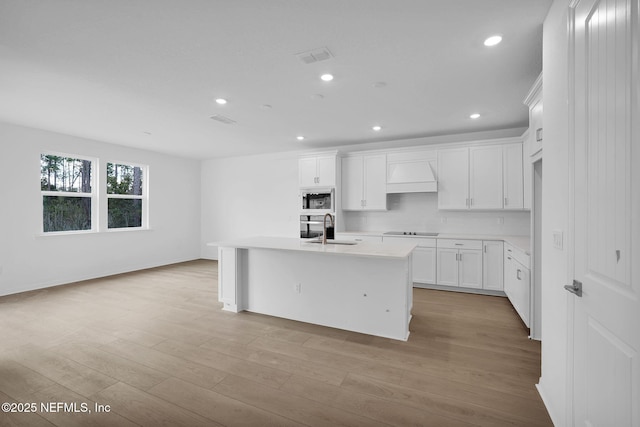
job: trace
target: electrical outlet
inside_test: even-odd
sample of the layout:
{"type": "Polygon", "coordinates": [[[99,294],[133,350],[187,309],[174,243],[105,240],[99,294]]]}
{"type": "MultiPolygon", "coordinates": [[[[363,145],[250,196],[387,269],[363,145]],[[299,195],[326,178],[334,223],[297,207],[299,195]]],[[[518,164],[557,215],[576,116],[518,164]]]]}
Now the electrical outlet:
{"type": "Polygon", "coordinates": [[[497,224],[499,225],[503,225],[504,223],[504,218],[502,217],[498,217],[497,220],[497,224]]]}
{"type": "Polygon", "coordinates": [[[440,219],[443,224],[447,223],[447,217],[441,217],[440,219]]]}
{"type": "Polygon", "coordinates": [[[295,286],[295,292],[299,294],[301,293],[301,283],[297,283],[295,286]]]}

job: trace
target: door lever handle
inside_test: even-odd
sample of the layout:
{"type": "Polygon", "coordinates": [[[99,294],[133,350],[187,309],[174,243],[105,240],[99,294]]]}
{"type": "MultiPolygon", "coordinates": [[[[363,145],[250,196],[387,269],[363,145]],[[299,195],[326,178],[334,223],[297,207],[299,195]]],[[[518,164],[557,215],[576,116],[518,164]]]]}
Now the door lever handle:
{"type": "Polygon", "coordinates": [[[574,279],[572,285],[565,285],[564,288],[568,291],[578,296],[578,297],[582,297],[582,282],[575,280],[574,279]]]}

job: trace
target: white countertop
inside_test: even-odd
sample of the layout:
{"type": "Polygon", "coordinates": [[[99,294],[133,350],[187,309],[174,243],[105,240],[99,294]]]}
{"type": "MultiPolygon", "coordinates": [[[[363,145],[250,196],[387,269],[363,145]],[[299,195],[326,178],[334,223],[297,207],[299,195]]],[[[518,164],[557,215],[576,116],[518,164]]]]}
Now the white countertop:
{"type": "Polygon", "coordinates": [[[416,245],[409,240],[406,242],[388,243],[358,242],[354,245],[327,244],[313,243],[298,238],[278,237],[260,236],[256,237],[243,238],[229,241],[209,243],[209,246],[255,249],[267,249],[291,251],[297,251],[355,256],[387,258],[406,258],[411,254],[416,245]]]}
{"type": "MultiPolygon", "coordinates": [[[[430,239],[454,239],[477,240],[500,240],[508,243],[530,256],[530,236],[512,235],[466,234],[440,233],[436,236],[393,236],[396,237],[401,237],[409,239],[415,238],[430,239]]],[[[339,236],[340,234],[351,235],[383,236],[385,232],[381,231],[341,231],[335,233],[339,236]]]]}

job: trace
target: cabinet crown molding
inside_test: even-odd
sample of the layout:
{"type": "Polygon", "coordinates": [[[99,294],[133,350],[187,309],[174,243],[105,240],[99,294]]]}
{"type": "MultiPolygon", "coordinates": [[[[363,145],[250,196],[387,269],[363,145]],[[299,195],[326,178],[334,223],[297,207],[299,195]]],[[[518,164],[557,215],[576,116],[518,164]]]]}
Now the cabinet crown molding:
{"type": "Polygon", "coordinates": [[[524,99],[523,103],[528,106],[531,106],[535,99],[541,94],[543,79],[543,74],[542,71],[534,82],[529,92],[524,99]]]}

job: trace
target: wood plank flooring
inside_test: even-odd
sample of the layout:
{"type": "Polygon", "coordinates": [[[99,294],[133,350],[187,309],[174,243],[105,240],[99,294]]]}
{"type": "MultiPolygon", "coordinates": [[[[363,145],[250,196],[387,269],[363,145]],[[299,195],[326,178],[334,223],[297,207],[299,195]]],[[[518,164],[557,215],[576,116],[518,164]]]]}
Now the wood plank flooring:
{"type": "Polygon", "coordinates": [[[548,426],[552,424],[534,386],[540,375],[540,343],[529,340],[519,318],[505,298],[420,289],[415,289],[410,341],[401,342],[250,313],[225,313],[217,301],[217,263],[201,260],[0,298],[0,402],[38,404],[35,413],[0,413],[0,426],[219,426],[548,426]],[[45,411],[41,403],[84,404],[92,412],[70,412],[71,406],[48,405],[58,411],[45,411]],[[108,412],[96,412],[95,403],[110,407],[108,412]]]}

